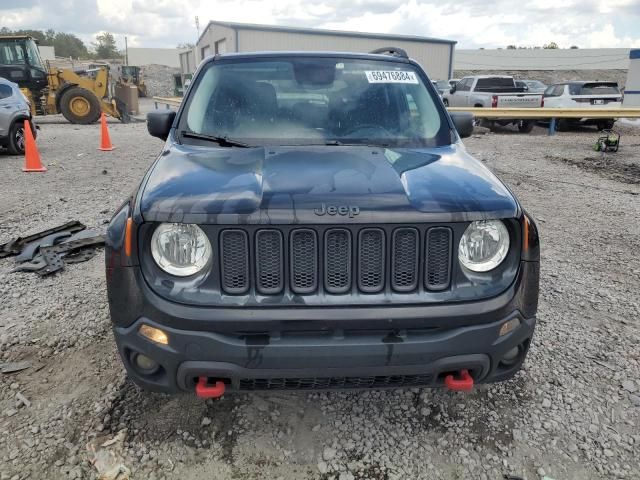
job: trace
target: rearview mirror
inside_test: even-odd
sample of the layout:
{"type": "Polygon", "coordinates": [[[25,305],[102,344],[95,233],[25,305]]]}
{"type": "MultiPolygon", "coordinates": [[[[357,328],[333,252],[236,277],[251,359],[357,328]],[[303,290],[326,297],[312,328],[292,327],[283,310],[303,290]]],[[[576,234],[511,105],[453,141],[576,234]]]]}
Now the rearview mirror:
{"type": "Polygon", "coordinates": [[[149,134],[162,140],[166,140],[168,136],[177,112],[173,111],[167,110],[165,111],[152,111],[147,114],[147,127],[149,134]]]}
{"type": "Polygon", "coordinates": [[[454,94],[456,90],[456,86],[455,85],[451,87],[450,90],[450,94],[454,94]]]}
{"type": "Polygon", "coordinates": [[[473,132],[474,124],[474,115],[469,112],[465,112],[458,111],[454,112],[450,112],[451,118],[458,133],[461,138],[466,138],[471,136],[473,132]]]}

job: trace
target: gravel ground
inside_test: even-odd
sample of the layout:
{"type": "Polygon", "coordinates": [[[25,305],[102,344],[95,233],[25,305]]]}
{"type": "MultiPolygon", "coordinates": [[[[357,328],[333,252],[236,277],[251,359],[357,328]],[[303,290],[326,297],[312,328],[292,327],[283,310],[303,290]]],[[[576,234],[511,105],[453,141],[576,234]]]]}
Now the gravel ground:
{"type": "MultiPolygon", "coordinates": [[[[471,394],[416,389],[361,392],[293,393],[230,395],[218,402],[202,401],[188,395],[172,397],[141,392],[126,379],[111,336],[101,255],[44,280],[30,273],[7,273],[14,261],[0,259],[0,362],[31,361],[30,369],[0,376],[0,479],[97,478],[86,447],[121,433],[120,441],[106,448],[139,479],[384,479],[500,479],[509,474],[525,478],[581,479],[640,478],[640,258],[637,254],[640,243],[640,130],[624,130],[620,152],[603,161],[590,149],[598,134],[590,129],[547,137],[543,128],[523,136],[507,130],[466,139],[466,147],[507,182],[538,221],[542,239],[542,278],[538,328],[524,370],[508,383],[479,387],[471,394]]],[[[55,116],[41,120],[40,152],[49,170],[46,174],[22,174],[22,159],[0,153],[0,242],[77,218],[91,228],[100,228],[137,183],[162,144],[146,134],[145,124],[110,124],[114,152],[98,152],[99,126],[72,126],[55,116]]]]}

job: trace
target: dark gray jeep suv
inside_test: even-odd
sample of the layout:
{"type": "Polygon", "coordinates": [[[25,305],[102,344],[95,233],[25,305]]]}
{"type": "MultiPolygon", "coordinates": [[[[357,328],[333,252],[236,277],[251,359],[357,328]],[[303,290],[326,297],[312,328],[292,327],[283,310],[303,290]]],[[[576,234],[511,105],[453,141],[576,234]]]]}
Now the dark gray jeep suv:
{"type": "Polygon", "coordinates": [[[146,389],[168,392],[191,391],[202,397],[218,397],[228,390],[367,388],[421,386],[468,390],[475,384],[511,378],[523,363],[533,335],[538,298],[539,248],[536,226],[506,186],[466,151],[459,137],[470,135],[472,120],[468,114],[449,115],[424,71],[399,48],[373,54],[288,52],[217,55],[202,62],[178,112],[160,111],[148,115],[149,132],[167,141],[137,190],[114,215],[108,230],[106,272],[115,339],[129,376],[146,389]]]}

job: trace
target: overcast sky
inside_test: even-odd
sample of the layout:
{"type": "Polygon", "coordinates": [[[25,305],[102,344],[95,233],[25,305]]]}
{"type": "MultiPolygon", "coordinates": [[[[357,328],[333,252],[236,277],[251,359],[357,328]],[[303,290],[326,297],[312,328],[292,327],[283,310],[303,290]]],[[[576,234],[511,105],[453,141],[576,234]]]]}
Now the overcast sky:
{"type": "Polygon", "coordinates": [[[107,30],[114,33],[121,48],[126,34],[130,46],[159,47],[174,47],[180,43],[196,42],[197,34],[194,17],[199,15],[201,30],[210,19],[231,21],[387,33],[409,34],[458,40],[458,48],[503,47],[508,45],[533,46],[555,41],[562,49],[577,45],[582,48],[597,47],[640,47],[640,0],[527,0],[520,2],[501,0],[442,0],[432,1],[410,0],[405,1],[383,0],[0,0],[0,25],[11,28],[48,29],[73,33],[90,43],[98,31],[107,30]]]}

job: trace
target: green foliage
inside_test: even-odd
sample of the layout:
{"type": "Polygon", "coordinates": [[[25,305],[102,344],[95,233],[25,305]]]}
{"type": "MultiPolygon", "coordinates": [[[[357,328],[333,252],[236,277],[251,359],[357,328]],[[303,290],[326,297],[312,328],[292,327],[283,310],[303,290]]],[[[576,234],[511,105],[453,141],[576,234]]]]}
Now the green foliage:
{"type": "Polygon", "coordinates": [[[551,42],[548,44],[543,45],[543,49],[557,49],[559,48],[556,42],[551,42]]]}
{"type": "Polygon", "coordinates": [[[81,58],[85,59],[90,57],[87,47],[80,38],[73,34],[61,32],[56,32],[51,29],[45,31],[33,30],[11,30],[3,26],[0,30],[0,35],[28,35],[34,38],[39,45],[44,46],[53,46],[55,51],[56,56],[63,57],[81,58]]]}
{"type": "Polygon", "coordinates": [[[106,31],[101,33],[96,36],[96,42],[92,43],[93,47],[95,51],[95,57],[99,59],[111,59],[121,57],[121,53],[117,48],[116,44],[115,39],[112,33],[106,31]]]}

